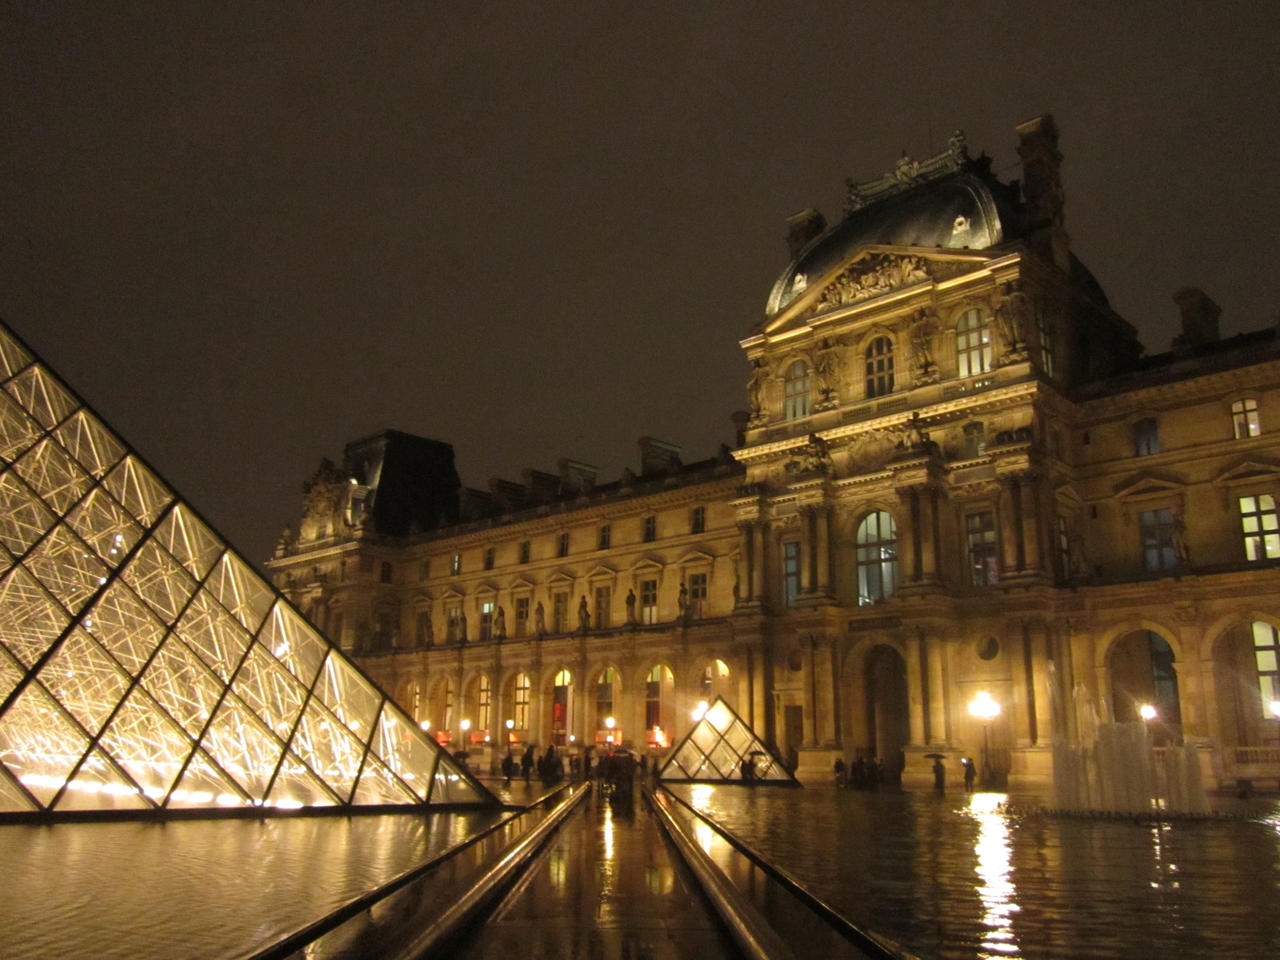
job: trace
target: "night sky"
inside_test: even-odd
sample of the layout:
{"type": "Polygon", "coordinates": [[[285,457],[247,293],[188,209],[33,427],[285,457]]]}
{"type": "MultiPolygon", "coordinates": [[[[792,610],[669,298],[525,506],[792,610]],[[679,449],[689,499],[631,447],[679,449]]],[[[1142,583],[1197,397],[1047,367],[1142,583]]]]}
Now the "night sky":
{"type": "Polygon", "coordinates": [[[453,442],[463,482],[475,486],[568,456],[598,465],[605,481],[638,464],[635,440],[645,434],[680,443],[689,462],[732,440],[731,412],[744,406],[746,367],[737,343],[761,316],[770,285],[786,265],[785,217],[811,205],[838,219],[846,176],[867,180],[889,169],[903,149],[917,158],[938,150],[957,126],[1006,179],[1018,177],[1015,124],[1049,111],[1061,128],[1067,226],[1074,248],[1153,353],[1167,350],[1178,312],[1169,295],[1181,285],[1200,285],[1222,306],[1225,335],[1275,322],[1280,213],[1280,19],[1268,3],[1216,4],[612,4],[7,4],[0,12],[0,315],[254,562],[266,559],[283,524],[297,522],[301,482],[348,441],[389,427],[453,442]]]}

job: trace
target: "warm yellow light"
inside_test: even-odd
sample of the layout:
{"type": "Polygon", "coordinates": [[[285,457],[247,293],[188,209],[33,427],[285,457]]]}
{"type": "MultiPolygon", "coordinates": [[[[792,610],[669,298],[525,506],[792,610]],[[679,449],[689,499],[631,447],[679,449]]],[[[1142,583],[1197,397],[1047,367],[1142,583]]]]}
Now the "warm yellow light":
{"type": "Polygon", "coordinates": [[[418,724],[423,731],[429,731],[431,727],[431,723],[429,719],[425,719],[418,724]]]}
{"type": "Polygon", "coordinates": [[[1156,708],[1150,704],[1140,704],[1138,712],[1142,719],[1146,721],[1156,720],[1158,714],[1156,708]]]}
{"type": "Polygon", "coordinates": [[[616,720],[613,716],[609,716],[604,719],[605,727],[610,730],[613,730],[616,724],[616,720]]]}
{"type": "Polygon", "coordinates": [[[977,693],[974,698],[968,705],[968,710],[971,716],[985,721],[989,721],[999,715],[1001,711],[1001,705],[992,698],[989,692],[984,690],[977,693]]]}
{"type": "Polygon", "coordinates": [[[704,700],[700,700],[693,711],[691,711],[691,716],[694,722],[700,722],[708,710],[708,703],[704,700]]]}
{"type": "Polygon", "coordinates": [[[510,731],[514,728],[514,719],[507,719],[505,722],[506,729],[510,731]]]}
{"type": "Polygon", "coordinates": [[[1269,709],[1272,715],[1278,719],[1280,719],[1280,699],[1274,699],[1269,702],[1269,709]]]}
{"type": "Polygon", "coordinates": [[[470,719],[463,719],[460,723],[460,728],[464,733],[470,730],[472,725],[470,719]]]}

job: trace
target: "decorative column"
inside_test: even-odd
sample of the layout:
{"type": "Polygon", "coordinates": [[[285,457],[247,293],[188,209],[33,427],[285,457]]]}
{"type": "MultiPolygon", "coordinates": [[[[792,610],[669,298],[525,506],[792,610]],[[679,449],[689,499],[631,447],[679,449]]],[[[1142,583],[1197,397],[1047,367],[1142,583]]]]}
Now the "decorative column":
{"type": "Polygon", "coordinates": [[[909,488],[899,488],[897,492],[901,506],[898,528],[898,568],[903,574],[903,582],[915,582],[918,578],[918,556],[915,544],[917,539],[916,522],[917,514],[915,492],[909,488]]]}
{"type": "Polygon", "coordinates": [[[751,524],[751,588],[749,596],[751,601],[755,603],[762,603],[764,598],[765,533],[765,523],[757,520],[751,524]]]}
{"type": "Polygon", "coordinates": [[[926,660],[928,676],[929,704],[929,735],[930,743],[938,744],[947,742],[946,704],[943,667],[944,643],[940,638],[930,638],[926,648],[926,660]]]}
{"type": "Polygon", "coordinates": [[[911,744],[925,745],[924,718],[924,691],[922,650],[924,641],[921,636],[907,638],[905,643],[906,657],[909,718],[909,740],[911,744]]]}
{"type": "Polygon", "coordinates": [[[918,508],[917,512],[919,551],[918,565],[921,581],[932,582],[938,580],[938,569],[936,492],[931,485],[917,489],[918,508]]]}
{"type": "Polygon", "coordinates": [[[1054,719],[1052,714],[1053,694],[1050,688],[1050,677],[1048,669],[1051,639],[1048,634],[1048,625],[1041,620],[1028,626],[1030,633],[1031,675],[1031,686],[1035,699],[1036,735],[1032,745],[1050,745],[1055,738],[1054,719]]]}
{"type": "Polygon", "coordinates": [[[1030,572],[1038,572],[1042,567],[1041,544],[1037,498],[1038,491],[1034,475],[1028,474],[1020,478],[1019,486],[1021,507],[1020,512],[1023,554],[1023,568],[1030,572]]]}
{"type": "Polygon", "coordinates": [[[816,589],[825,596],[829,596],[831,592],[829,528],[830,522],[830,509],[824,505],[815,509],[817,567],[817,580],[816,589]]]}
{"type": "Polygon", "coordinates": [[[813,594],[816,584],[814,554],[814,538],[812,530],[814,515],[812,506],[805,505],[798,509],[799,530],[800,534],[801,578],[801,594],[813,594]]]}
{"type": "Polygon", "coordinates": [[[1001,494],[998,505],[1001,559],[1001,575],[1007,577],[1021,568],[1022,543],[1018,522],[1018,483],[1016,478],[1009,476],[1000,477],[1001,494]]]}

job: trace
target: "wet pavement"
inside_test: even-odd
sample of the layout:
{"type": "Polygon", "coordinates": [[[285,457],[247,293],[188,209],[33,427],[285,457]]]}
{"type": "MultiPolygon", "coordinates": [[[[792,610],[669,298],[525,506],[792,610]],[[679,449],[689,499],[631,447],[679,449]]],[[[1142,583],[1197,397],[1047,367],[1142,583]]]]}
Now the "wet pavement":
{"type": "Polygon", "coordinates": [[[474,935],[452,955],[466,960],[580,958],[650,958],[654,960],[694,957],[705,960],[739,955],[684,867],[680,865],[638,791],[629,803],[592,794],[555,834],[547,848],[474,935]]]}

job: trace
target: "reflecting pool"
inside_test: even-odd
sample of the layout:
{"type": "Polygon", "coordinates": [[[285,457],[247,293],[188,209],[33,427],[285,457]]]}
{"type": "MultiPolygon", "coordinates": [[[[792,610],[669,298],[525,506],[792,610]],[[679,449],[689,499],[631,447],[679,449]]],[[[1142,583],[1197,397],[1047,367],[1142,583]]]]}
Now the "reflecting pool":
{"type": "Polygon", "coordinates": [[[733,786],[672,786],[674,791],[746,840],[849,918],[927,958],[1133,958],[1159,956],[1270,958],[1280,955],[1280,808],[1272,802],[1231,807],[1251,819],[1161,824],[1002,813],[1003,794],[958,794],[762,789],[733,786]]]}
{"type": "Polygon", "coordinates": [[[0,827],[0,914],[6,922],[1,954],[8,960],[60,958],[225,958],[246,956],[324,916],[340,906],[457,845],[504,815],[501,810],[480,812],[151,823],[90,823],[0,827]]]}

